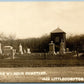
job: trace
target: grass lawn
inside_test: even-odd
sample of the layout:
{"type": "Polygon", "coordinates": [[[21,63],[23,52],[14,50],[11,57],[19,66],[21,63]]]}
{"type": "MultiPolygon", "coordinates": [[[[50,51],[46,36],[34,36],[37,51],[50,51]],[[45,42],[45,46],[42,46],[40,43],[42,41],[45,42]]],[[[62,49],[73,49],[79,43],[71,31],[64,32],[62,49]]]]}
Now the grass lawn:
{"type": "Polygon", "coordinates": [[[11,59],[11,56],[7,56],[9,57],[5,56],[3,58],[3,55],[0,59],[0,67],[58,67],[61,66],[59,67],[68,66],[84,66],[84,57],[78,57],[78,58],[73,56],[75,55],[71,53],[72,54],[67,54],[62,56],[58,55],[48,55],[44,53],[34,53],[30,54],[16,55],[15,54],[14,59],[11,59]]]}

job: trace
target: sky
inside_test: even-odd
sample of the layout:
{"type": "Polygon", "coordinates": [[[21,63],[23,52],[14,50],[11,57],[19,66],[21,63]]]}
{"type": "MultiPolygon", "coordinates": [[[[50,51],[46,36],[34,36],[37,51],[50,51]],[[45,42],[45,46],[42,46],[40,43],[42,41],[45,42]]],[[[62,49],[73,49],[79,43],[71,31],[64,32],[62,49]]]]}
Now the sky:
{"type": "Polygon", "coordinates": [[[73,34],[84,34],[84,1],[69,1],[71,2],[67,1],[44,1],[46,2],[42,1],[38,2],[39,1],[34,2],[30,2],[26,1],[24,2],[0,2],[0,33],[2,33],[2,32],[7,35],[12,34],[16,35],[17,38],[26,38],[35,37],[39,37],[46,34],[49,34],[58,27],[60,28],[68,34],[66,35],[73,34]]]}

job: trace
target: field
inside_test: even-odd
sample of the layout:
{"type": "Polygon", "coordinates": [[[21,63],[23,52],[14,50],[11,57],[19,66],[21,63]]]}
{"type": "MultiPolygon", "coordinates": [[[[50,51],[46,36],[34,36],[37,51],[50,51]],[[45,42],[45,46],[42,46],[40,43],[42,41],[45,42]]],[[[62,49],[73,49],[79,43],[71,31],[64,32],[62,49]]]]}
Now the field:
{"type": "Polygon", "coordinates": [[[45,53],[33,53],[31,54],[17,55],[14,56],[14,58],[13,60],[11,56],[0,56],[1,57],[0,60],[0,67],[58,67],[61,66],[59,67],[68,66],[84,66],[84,57],[77,57],[76,55],[72,54],[67,54],[62,56],[58,55],[48,55],[45,53]]]}
{"type": "Polygon", "coordinates": [[[12,56],[0,56],[0,82],[84,82],[84,61],[84,57],[79,56],[78,58],[75,54],[67,54],[62,56],[58,55],[48,55],[45,53],[33,53],[31,54],[27,54],[19,55],[19,54],[14,56],[14,59],[12,59],[12,56]],[[63,79],[66,78],[70,78],[67,80],[62,80],[63,77],[63,79]],[[74,80],[74,78],[78,79],[76,80],[74,80]],[[69,79],[73,79],[73,80],[69,80],[69,79]],[[40,74],[43,73],[45,74],[40,74]],[[83,80],[81,80],[82,78],[83,80]]]}
{"type": "Polygon", "coordinates": [[[72,81],[65,81],[53,80],[49,80],[49,77],[51,79],[56,78],[60,78],[58,77],[64,78],[62,77],[72,78],[76,78],[74,77],[79,78],[84,78],[84,67],[42,67],[28,68],[30,67],[26,68],[27,67],[21,68],[22,67],[18,68],[0,68],[0,78],[0,82],[84,82],[84,80],[80,81],[74,81],[76,80],[72,81]],[[9,73],[13,73],[17,72],[21,73],[30,72],[45,72],[46,74],[40,75],[36,74],[38,75],[31,74],[33,75],[18,74],[18,75],[9,74],[1,75],[1,73],[4,73],[2,72],[9,73]],[[44,78],[47,78],[47,80],[44,80],[44,78]]]}

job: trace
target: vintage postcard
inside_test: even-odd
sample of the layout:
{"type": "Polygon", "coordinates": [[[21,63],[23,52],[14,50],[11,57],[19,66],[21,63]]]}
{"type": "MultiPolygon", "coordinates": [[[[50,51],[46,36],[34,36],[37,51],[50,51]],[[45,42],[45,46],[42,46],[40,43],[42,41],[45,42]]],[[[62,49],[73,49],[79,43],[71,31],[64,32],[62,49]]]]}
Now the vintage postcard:
{"type": "Polygon", "coordinates": [[[39,83],[43,83],[50,82],[48,83],[61,82],[84,82],[84,1],[34,1],[28,0],[30,1],[24,0],[22,1],[18,0],[16,1],[12,0],[8,1],[6,0],[4,1],[0,1],[0,82],[3,83],[32,83],[30,82],[39,83]]]}

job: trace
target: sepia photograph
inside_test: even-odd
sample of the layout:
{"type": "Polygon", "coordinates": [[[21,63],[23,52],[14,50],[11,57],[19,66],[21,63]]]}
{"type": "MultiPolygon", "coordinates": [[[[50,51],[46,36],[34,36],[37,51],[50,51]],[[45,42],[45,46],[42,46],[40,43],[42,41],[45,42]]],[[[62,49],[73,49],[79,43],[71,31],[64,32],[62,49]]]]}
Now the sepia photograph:
{"type": "Polygon", "coordinates": [[[78,83],[80,82],[84,82],[84,1],[30,1],[15,1],[9,0],[11,1],[0,1],[0,83],[50,83],[57,83],[62,82],[60,83],[67,82],[74,82],[78,83]]]}

